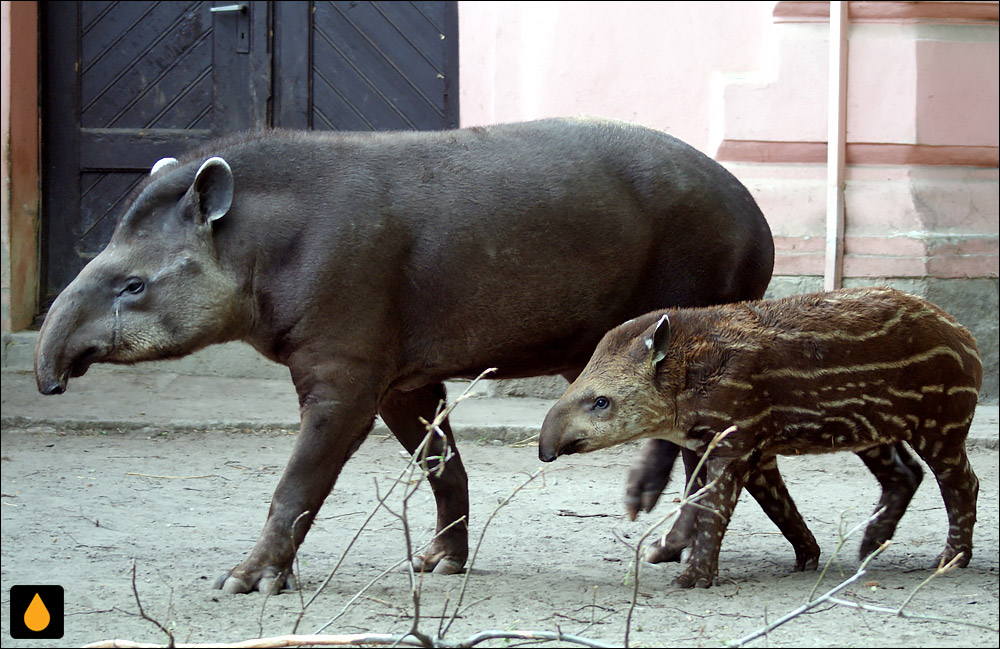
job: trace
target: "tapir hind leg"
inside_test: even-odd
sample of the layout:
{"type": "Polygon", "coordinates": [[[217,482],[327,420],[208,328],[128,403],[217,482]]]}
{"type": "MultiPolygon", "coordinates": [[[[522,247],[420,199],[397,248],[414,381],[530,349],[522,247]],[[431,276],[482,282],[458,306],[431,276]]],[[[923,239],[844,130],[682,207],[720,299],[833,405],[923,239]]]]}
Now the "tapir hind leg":
{"type": "Polygon", "coordinates": [[[927,464],[936,477],[945,505],[949,522],[949,531],[945,548],[935,561],[935,566],[949,562],[960,554],[958,567],[967,567],[972,555],[973,530],[976,520],[976,512],[979,484],[978,478],[973,471],[966,452],[965,441],[972,418],[971,413],[965,423],[953,425],[949,435],[939,436],[932,444],[930,436],[915,437],[911,444],[916,452],[927,464]]]}
{"type": "MultiPolygon", "coordinates": [[[[448,458],[441,472],[436,471],[437,463],[430,462],[428,468],[432,470],[428,477],[437,505],[437,535],[426,553],[413,558],[414,569],[442,574],[454,574],[462,571],[468,556],[468,526],[469,502],[467,474],[457,450],[449,423],[446,419],[440,427],[447,439],[433,438],[427,450],[427,457],[444,457],[446,442],[448,451],[448,458]]],[[[379,414],[397,439],[412,455],[428,433],[421,419],[432,421],[440,405],[446,400],[446,388],[441,382],[433,385],[406,392],[396,390],[385,396],[379,406],[379,414]]]]}
{"type": "Polygon", "coordinates": [[[856,453],[879,482],[882,492],[876,511],[884,507],[885,511],[875,520],[868,525],[859,551],[859,558],[864,559],[893,536],[897,526],[922,480],[924,470],[901,442],[894,445],[883,445],[856,453]]]}

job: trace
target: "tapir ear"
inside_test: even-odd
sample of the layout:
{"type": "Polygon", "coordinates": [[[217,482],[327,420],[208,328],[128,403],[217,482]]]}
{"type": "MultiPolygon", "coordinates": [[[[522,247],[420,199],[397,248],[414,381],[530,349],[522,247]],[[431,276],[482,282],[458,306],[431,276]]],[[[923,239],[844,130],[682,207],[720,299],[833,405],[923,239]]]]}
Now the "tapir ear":
{"type": "Polygon", "coordinates": [[[650,352],[649,358],[651,366],[655,366],[666,357],[671,337],[671,327],[668,315],[664,314],[647,332],[645,343],[650,352]]]}
{"type": "Polygon", "coordinates": [[[154,164],[151,169],[149,175],[151,176],[164,169],[174,166],[178,164],[178,160],[174,158],[170,157],[166,157],[161,159],[154,164]]]}
{"type": "Polygon", "coordinates": [[[209,222],[217,220],[225,215],[231,207],[234,189],[234,182],[231,168],[225,160],[219,157],[212,157],[205,161],[197,172],[192,187],[197,201],[200,214],[204,222],[209,222]]]}

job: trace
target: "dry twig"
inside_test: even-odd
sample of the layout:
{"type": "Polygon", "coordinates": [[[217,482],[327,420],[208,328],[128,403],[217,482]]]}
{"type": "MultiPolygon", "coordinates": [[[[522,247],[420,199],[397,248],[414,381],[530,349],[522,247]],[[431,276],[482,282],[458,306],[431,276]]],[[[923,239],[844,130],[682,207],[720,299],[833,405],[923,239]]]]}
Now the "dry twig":
{"type": "Polygon", "coordinates": [[[684,506],[700,506],[697,502],[713,487],[714,481],[708,483],[696,492],[691,494],[694,484],[710,454],[726,436],[738,429],[734,426],[730,426],[726,430],[716,433],[705,452],[700,459],[685,487],[679,502],[674,508],[649,527],[639,539],[635,546],[633,564],[635,568],[632,596],[628,613],[626,619],[625,631],[623,643],[624,647],[629,647],[629,639],[633,614],[636,606],[639,592],[639,577],[641,561],[640,555],[643,543],[655,530],[678,514],[684,506]]]}

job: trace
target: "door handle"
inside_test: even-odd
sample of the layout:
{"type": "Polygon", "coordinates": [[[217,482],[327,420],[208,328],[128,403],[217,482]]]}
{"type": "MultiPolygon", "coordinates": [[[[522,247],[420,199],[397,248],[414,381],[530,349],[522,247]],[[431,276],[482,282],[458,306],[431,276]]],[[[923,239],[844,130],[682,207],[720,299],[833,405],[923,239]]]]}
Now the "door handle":
{"type": "Polygon", "coordinates": [[[244,2],[234,4],[209,7],[211,14],[223,15],[236,14],[236,31],[235,36],[236,44],[235,49],[236,53],[246,54],[250,52],[250,32],[251,28],[250,19],[248,8],[248,3],[244,2]]]}
{"type": "Polygon", "coordinates": [[[247,10],[247,5],[243,3],[238,4],[221,6],[214,6],[210,8],[210,13],[245,13],[247,10]]]}

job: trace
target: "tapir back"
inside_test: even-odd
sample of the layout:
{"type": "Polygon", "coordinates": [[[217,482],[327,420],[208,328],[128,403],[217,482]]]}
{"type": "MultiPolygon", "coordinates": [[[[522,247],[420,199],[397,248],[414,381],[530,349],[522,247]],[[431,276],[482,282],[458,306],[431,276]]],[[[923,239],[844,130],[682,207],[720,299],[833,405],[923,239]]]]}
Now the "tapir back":
{"type": "Polygon", "coordinates": [[[761,297],[772,275],[773,245],[766,221],[746,189],[719,164],[677,139],[636,125],[600,120],[558,119],[449,132],[348,134],[267,133],[223,143],[211,150],[230,162],[237,188],[231,215],[217,225],[217,238],[224,255],[242,263],[253,257],[260,301],[275,308],[259,315],[268,335],[298,327],[314,339],[318,331],[336,331],[339,340],[370,355],[392,349],[400,370],[399,385],[414,385],[457,375],[474,375],[487,366],[497,366],[504,377],[557,373],[581,367],[604,332],[619,321],[656,308],[713,304],[761,297]],[[378,330],[377,349],[363,347],[378,330]]]}
{"type": "Polygon", "coordinates": [[[925,300],[890,289],[868,288],[723,307],[730,317],[715,320],[710,314],[713,309],[677,312],[674,327],[678,349],[701,349],[687,354],[686,387],[678,393],[678,428],[722,430],[732,424],[750,433],[769,454],[858,449],[905,440],[917,445],[940,444],[952,429],[970,424],[982,379],[981,363],[973,336],[950,316],[925,300]],[[724,364],[712,359],[725,358],[724,364]]]}

